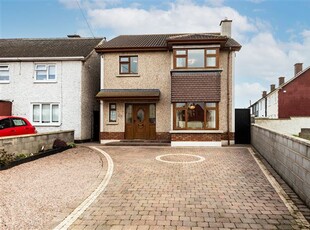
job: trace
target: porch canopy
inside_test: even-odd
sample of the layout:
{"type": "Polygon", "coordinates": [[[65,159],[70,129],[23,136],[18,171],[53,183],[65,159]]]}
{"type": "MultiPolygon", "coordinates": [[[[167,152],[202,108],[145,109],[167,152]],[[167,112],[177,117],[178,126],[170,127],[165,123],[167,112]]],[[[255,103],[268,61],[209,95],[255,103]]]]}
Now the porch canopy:
{"type": "Polygon", "coordinates": [[[160,90],[158,89],[101,89],[99,93],[96,96],[96,98],[105,101],[159,101],[160,97],[160,90]]]}
{"type": "Polygon", "coordinates": [[[182,102],[219,102],[221,98],[221,76],[219,72],[171,72],[171,103],[182,102]]]}

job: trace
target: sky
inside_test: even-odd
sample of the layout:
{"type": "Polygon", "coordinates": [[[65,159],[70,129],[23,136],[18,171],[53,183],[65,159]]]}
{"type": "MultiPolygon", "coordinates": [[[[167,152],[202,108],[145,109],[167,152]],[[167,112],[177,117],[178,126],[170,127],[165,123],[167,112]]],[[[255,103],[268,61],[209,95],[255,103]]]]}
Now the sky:
{"type": "Polygon", "coordinates": [[[310,66],[310,0],[170,0],[37,0],[0,0],[0,38],[44,38],[65,37],[69,34],[77,34],[87,37],[105,37],[109,40],[121,34],[172,33],[181,32],[220,32],[219,22],[225,18],[233,20],[232,27],[232,37],[242,45],[242,49],[236,53],[235,72],[235,108],[245,108],[260,98],[263,90],[270,91],[270,84],[278,84],[278,78],[284,76],[286,81],[294,76],[294,63],[303,63],[304,69],[310,66]]]}

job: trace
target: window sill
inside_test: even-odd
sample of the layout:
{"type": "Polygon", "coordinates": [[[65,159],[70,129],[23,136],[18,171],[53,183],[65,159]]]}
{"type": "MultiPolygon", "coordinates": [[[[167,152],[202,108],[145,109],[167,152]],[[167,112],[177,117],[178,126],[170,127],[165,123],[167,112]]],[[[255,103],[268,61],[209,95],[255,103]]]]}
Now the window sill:
{"type": "Polygon", "coordinates": [[[61,125],[60,123],[50,124],[52,123],[45,124],[39,123],[41,124],[37,124],[33,122],[31,123],[36,127],[60,127],[61,125]]]}
{"type": "Polygon", "coordinates": [[[190,133],[194,133],[192,134],[199,133],[225,133],[221,130],[173,130],[169,131],[169,133],[175,134],[190,133]]]}
{"type": "Polygon", "coordinates": [[[126,77],[140,77],[140,75],[136,74],[122,74],[120,75],[116,75],[116,77],[121,77],[119,78],[126,77]]]}
{"type": "Polygon", "coordinates": [[[34,82],[35,84],[40,83],[38,84],[47,83],[57,83],[56,79],[55,81],[46,81],[48,80],[44,81],[39,81],[35,80],[34,82]]]}
{"type": "Polygon", "coordinates": [[[106,125],[118,125],[120,123],[116,122],[107,122],[106,125]]]}
{"type": "Polygon", "coordinates": [[[9,84],[11,82],[9,81],[0,81],[0,84],[9,84]]]}
{"type": "Polygon", "coordinates": [[[189,69],[183,68],[185,69],[180,68],[178,69],[171,69],[171,72],[221,72],[224,70],[220,68],[209,68],[189,69]]]}

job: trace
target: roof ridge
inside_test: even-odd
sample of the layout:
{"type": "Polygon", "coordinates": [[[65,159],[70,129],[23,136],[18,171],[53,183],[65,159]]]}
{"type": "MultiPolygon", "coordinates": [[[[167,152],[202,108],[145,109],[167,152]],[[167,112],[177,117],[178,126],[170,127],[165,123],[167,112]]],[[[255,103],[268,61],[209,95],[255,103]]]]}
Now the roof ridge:
{"type": "Polygon", "coordinates": [[[59,38],[0,38],[0,40],[21,40],[25,41],[38,40],[47,40],[45,41],[50,40],[71,40],[69,41],[76,40],[90,40],[94,39],[92,40],[99,39],[105,39],[102,37],[86,37],[74,38],[63,37],[59,38]]]}

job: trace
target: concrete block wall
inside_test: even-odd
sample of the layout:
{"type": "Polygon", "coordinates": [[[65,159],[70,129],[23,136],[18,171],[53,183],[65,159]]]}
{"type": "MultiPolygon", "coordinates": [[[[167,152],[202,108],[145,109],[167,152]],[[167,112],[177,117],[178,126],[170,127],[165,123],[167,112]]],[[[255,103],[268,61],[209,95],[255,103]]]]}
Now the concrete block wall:
{"type": "Polygon", "coordinates": [[[0,149],[4,149],[8,153],[14,153],[15,155],[24,154],[38,153],[44,145],[44,150],[52,149],[53,143],[57,138],[68,143],[74,142],[74,130],[69,130],[67,131],[61,131],[45,133],[41,133],[32,135],[14,136],[10,137],[4,137],[0,138],[0,149]]]}
{"type": "Polygon", "coordinates": [[[294,191],[298,194],[303,201],[310,207],[310,141],[285,134],[253,124],[251,128],[251,136],[252,144],[254,147],[269,163],[294,191]]]}

